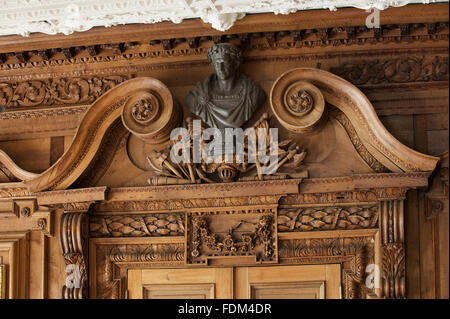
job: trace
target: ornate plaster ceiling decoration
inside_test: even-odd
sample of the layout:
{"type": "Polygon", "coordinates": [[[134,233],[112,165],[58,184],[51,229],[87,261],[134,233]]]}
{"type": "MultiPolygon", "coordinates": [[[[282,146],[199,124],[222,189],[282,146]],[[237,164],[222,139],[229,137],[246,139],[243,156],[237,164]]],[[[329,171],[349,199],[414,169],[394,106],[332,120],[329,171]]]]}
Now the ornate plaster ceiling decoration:
{"type": "Polygon", "coordinates": [[[373,8],[383,10],[392,6],[396,7],[414,3],[445,2],[449,1],[423,0],[98,0],[94,1],[90,0],[0,0],[0,35],[9,35],[18,34],[27,37],[30,33],[39,32],[50,34],[70,34],[76,31],[85,31],[96,26],[103,26],[107,27],[121,24],[154,23],[165,21],[179,23],[185,19],[200,18],[205,22],[211,24],[214,29],[225,31],[232,27],[235,22],[249,13],[262,13],[289,14],[300,10],[323,9],[335,10],[344,7],[354,7],[367,10],[373,8]]]}

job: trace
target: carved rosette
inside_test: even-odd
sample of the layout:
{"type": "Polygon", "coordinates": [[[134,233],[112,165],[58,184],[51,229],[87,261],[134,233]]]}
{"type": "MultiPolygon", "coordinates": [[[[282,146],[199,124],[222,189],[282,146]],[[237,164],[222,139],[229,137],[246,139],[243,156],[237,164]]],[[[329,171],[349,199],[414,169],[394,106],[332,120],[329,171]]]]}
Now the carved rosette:
{"type": "Polygon", "coordinates": [[[171,130],[179,125],[182,117],[182,113],[177,104],[175,103],[169,90],[163,83],[155,79],[151,79],[151,88],[148,90],[143,90],[133,93],[126,102],[123,108],[121,117],[124,125],[128,130],[139,138],[148,143],[155,144],[159,144],[168,140],[170,136],[171,130]]]}
{"type": "Polygon", "coordinates": [[[380,215],[382,250],[382,269],[381,271],[382,289],[381,293],[384,298],[405,298],[405,259],[404,236],[404,205],[403,200],[395,199],[393,200],[384,200],[380,202],[380,215]]]}
{"type": "Polygon", "coordinates": [[[312,132],[316,128],[322,123],[325,116],[325,100],[320,90],[315,86],[309,82],[300,80],[301,69],[294,69],[283,74],[277,79],[272,87],[270,94],[270,104],[273,112],[282,125],[289,130],[293,132],[303,134],[312,132]]]}
{"type": "Polygon", "coordinates": [[[61,216],[59,238],[63,256],[66,266],[67,277],[65,284],[62,289],[62,295],[63,299],[82,299],[87,298],[88,284],[87,258],[88,226],[88,218],[86,212],[78,212],[74,213],[66,213],[61,216]]]}

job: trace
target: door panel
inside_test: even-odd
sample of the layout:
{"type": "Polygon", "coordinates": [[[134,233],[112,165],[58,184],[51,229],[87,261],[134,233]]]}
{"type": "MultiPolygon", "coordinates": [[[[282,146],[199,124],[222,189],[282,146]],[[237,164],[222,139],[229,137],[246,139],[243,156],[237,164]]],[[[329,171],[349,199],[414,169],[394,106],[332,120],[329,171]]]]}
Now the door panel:
{"type": "Polygon", "coordinates": [[[233,268],[199,268],[197,269],[158,269],[130,270],[128,273],[128,282],[129,298],[134,299],[152,298],[183,299],[197,298],[204,299],[220,299],[233,298],[232,293],[232,288],[233,268]]]}
{"type": "Polygon", "coordinates": [[[215,299],[215,283],[210,283],[208,284],[184,284],[176,285],[178,284],[156,285],[143,285],[143,299],[215,299]]]}
{"type": "Polygon", "coordinates": [[[236,268],[235,275],[235,298],[244,299],[252,298],[253,299],[265,298],[278,299],[320,299],[324,298],[331,299],[335,299],[340,298],[340,264],[333,264],[331,265],[284,266],[266,267],[242,267],[236,268]]]}
{"type": "Polygon", "coordinates": [[[269,283],[251,284],[249,285],[250,291],[250,298],[253,299],[325,299],[325,281],[315,281],[313,282],[299,282],[277,283],[269,283]]]}
{"type": "Polygon", "coordinates": [[[129,299],[158,299],[162,298],[169,299],[222,299],[226,298],[255,299],[331,299],[340,298],[340,265],[335,264],[331,265],[284,266],[264,267],[232,267],[216,268],[160,269],[128,270],[128,283],[129,299]]]}

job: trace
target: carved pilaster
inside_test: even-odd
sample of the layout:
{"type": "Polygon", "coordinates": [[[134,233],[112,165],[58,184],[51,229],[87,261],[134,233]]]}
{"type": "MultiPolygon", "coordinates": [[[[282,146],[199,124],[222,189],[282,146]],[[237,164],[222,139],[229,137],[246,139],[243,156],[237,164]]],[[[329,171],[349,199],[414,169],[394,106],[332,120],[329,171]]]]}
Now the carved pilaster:
{"type": "Polygon", "coordinates": [[[382,282],[381,289],[381,293],[384,298],[405,298],[405,258],[404,235],[404,204],[403,199],[393,199],[389,200],[384,200],[380,201],[380,220],[382,251],[382,263],[381,278],[382,282]]]}
{"type": "Polygon", "coordinates": [[[87,212],[89,205],[85,205],[87,209],[74,211],[66,210],[62,217],[61,215],[59,236],[62,253],[66,266],[66,271],[67,275],[65,283],[62,289],[62,299],[83,299],[88,297],[88,272],[87,268],[88,264],[88,216],[87,212]]]}

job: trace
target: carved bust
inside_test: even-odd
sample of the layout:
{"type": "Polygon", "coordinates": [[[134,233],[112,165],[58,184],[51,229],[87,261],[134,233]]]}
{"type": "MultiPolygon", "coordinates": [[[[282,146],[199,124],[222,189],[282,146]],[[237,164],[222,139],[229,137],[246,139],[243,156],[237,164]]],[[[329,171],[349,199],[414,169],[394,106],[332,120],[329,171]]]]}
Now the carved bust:
{"type": "Polygon", "coordinates": [[[195,88],[191,90],[185,98],[185,103],[191,112],[201,117],[203,121],[211,127],[222,129],[229,127],[236,128],[248,121],[257,108],[264,103],[266,99],[266,95],[262,88],[250,78],[239,72],[239,67],[243,59],[241,50],[235,46],[227,43],[212,46],[208,51],[208,59],[216,72],[209,75],[205,81],[197,84],[195,88]]]}

